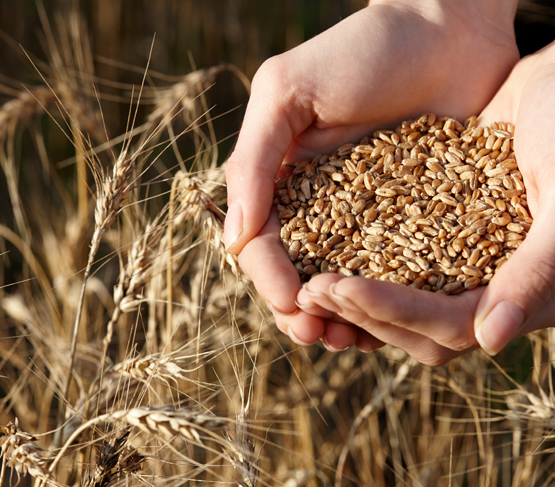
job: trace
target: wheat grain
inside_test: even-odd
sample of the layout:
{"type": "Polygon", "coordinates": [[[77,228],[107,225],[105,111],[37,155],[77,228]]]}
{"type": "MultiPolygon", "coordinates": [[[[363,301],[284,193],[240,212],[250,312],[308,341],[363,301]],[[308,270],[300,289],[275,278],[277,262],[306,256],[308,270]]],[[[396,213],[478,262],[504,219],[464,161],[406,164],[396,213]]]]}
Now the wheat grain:
{"type": "Polygon", "coordinates": [[[513,150],[514,127],[496,123],[489,128],[476,127],[474,118],[467,120],[464,127],[454,119],[430,114],[411,122],[403,122],[394,130],[379,130],[356,145],[346,144],[331,154],[285,166],[293,173],[278,181],[275,202],[282,225],[281,240],[303,281],[322,272],[336,272],[346,276],[358,275],[448,294],[457,294],[480,284],[487,284],[495,272],[520,245],[531,225],[525,190],[513,150]],[[438,283],[438,277],[444,275],[446,281],[438,283]]]}
{"type": "Polygon", "coordinates": [[[128,475],[139,471],[145,458],[134,449],[127,444],[130,431],[128,427],[123,433],[113,438],[104,445],[92,476],[85,478],[83,484],[87,487],[106,487],[120,483],[128,475]]]}
{"type": "Polygon", "coordinates": [[[112,481],[114,472],[112,471],[119,461],[120,455],[125,447],[129,434],[129,429],[122,434],[113,438],[108,442],[106,443],[101,452],[100,457],[95,467],[94,473],[83,483],[87,487],[105,487],[112,481]]]}
{"type": "Polygon", "coordinates": [[[54,98],[54,94],[46,87],[39,86],[28,89],[30,90],[23,92],[15,98],[3,104],[0,108],[0,146],[3,147],[11,132],[15,131],[15,126],[19,124],[25,124],[34,115],[42,112],[44,108],[50,104],[54,98]]]}
{"type": "Polygon", "coordinates": [[[116,308],[113,317],[111,321],[116,321],[120,312],[128,312],[136,309],[142,298],[141,289],[149,279],[153,264],[157,255],[156,250],[165,229],[165,227],[161,222],[162,214],[159,214],[153,221],[147,224],[142,236],[135,240],[128,255],[127,264],[121,269],[117,284],[114,290],[114,300],[116,308]]]}
{"type": "Polygon", "coordinates": [[[153,355],[145,357],[140,357],[129,359],[109,367],[105,371],[106,374],[113,373],[145,382],[154,378],[165,380],[174,380],[178,379],[187,380],[187,377],[183,374],[187,372],[183,369],[169,357],[161,357],[157,355],[153,355]]]}

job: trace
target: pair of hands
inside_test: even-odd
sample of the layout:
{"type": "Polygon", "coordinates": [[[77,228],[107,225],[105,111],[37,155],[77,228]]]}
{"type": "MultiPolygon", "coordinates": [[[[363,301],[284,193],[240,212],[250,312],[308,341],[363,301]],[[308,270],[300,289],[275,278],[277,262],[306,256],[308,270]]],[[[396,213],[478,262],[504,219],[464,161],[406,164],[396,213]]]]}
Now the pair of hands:
{"type": "Polygon", "coordinates": [[[225,229],[227,251],[239,254],[240,265],[274,313],[278,328],[298,344],[307,345],[321,339],[327,349],[338,352],[354,344],[363,351],[371,351],[387,343],[401,348],[423,363],[438,365],[480,345],[491,354],[498,352],[513,338],[539,328],[550,326],[555,306],[555,225],[551,223],[555,210],[555,140],[551,141],[555,128],[555,44],[519,62],[512,24],[516,7],[515,0],[468,0],[459,3],[446,0],[378,0],[319,36],[286,53],[266,61],[253,79],[252,92],[236,148],[227,164],[228,206],[225,229]],[[368,279],[327,274],[317,275],[303,288],[279,238],[280,223],[272,206],[274,181],[283,163],[330,152],[346,142],[356,141],[374,130],[429,112],[456,116],[461,120],[482,110],[481,122],[504,121],[516,125],[515,150],[528,192],[528,204],[535,221],[526,240],[486,287],[453,297],[368,279]]]}

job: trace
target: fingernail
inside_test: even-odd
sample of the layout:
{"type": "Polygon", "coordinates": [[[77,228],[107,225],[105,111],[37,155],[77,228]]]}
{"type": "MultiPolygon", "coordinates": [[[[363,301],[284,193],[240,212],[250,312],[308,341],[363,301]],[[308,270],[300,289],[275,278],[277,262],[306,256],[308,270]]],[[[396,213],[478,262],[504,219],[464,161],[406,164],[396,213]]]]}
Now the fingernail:
{"type": "Polygon", "coordinates": [[[282,316],[287,317],[293,316],[299,312],[298,308],[297,308],[292,312],[288,313],[281,311],[277,310],[270,302],[266,301],[266,304],[272,313],[282,316]]]}
{"type": "Polygon", "coordinates": [[[375,349],[371,349],[367,350],[359,347],[359,351],[362,353],[367,354],[371,353],[375,351],[375,349]]]}
{"type": "Polygon", "coordinates": [[[291,340],[295,343],[302,346],[310,346],[314,344],[312,343],[308,343],[303,341],[298,338],[290,327],[287,329],[287,333],[291,340]]]}
{"type": "Polygon", "coordinates": [[[295,305],[299,308],[303,310],[309,309],[314,307],[316,305],[313,303],[309,303],[305,305],[300,304],[296,299],[295,301],[295,305]]]}
{"type": "Polygon", "coordinates": [[[335,287],[337,282],[330,284],[329,293],[330,297],[335,303],[343,308],[346,308],[352,311],[360,311],[360,308],[353,304],[350,299],[339,295],[335,293],[335,287]]]}
{"type": "Polygon", "coordinates": [[[226,215],[224,229],[224,241],[227,252],[235,244],[243,232],[243,212],[241,204],[235,202],[230,205],[226,215]]]}
{"type": "Polygon", "coordinates": [[[495,355],[500,351],[517,335],[524,323],[525,315],[521,307],[509,300],[503,300],[496,305],[477,328],[475,333],[476,339],[482,348],[490,355],[495,355]]]}
{"type": "Polygon", "coordinates": [[[490,348],[488,344],[486,342],[482,335],[482,326],[480,326],[476,332],[475,336],[477,341],[482,349],[491,356],[496,356],[497,352],[490,348]]]}
{"type": "Polygon", "coordinates": [[[326,297],[324,294],[310,291],[308,289],[308,283],[304,283],[302,286],[302,288],[309,296],[314,297],[324,298],[326,297]]]}
{"type": "Polygon", "coordinates": [[[324,336],[320,338],[320,339],[327,350],[334,353],[338,353],[346,350],[350,347],[348,346],[343,349],[338,349],[334,347],[329,344],[326,337],[324,336]]]}

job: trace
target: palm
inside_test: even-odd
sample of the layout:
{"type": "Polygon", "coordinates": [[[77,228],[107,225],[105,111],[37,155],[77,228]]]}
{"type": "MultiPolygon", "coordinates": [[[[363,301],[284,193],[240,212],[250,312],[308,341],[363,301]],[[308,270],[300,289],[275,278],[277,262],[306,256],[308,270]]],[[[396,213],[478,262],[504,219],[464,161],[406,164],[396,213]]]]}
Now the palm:
{"type": "Polygon", "coordinates": [[[439,364],[478,346],[474,331],[481,326],[481,344],[492,352],[497,352],[511,339],[532,330],[552,325],[555,308],[554,290],[555,274],[555,231],[551,222],[555,204],[555,190],[552,183],[555,173],[553,157],[555,146],[551,136],[555,127],[555,102],[552,98],[555,75],[547,52],[521,61],[503,87],[484,111],[481,118],[484,124],[499,119],[515,124],[515,150],[528,192],[529,208],[535,220],[527,239],[504,266],[499,271],[486,289],[479,289],[454,297],[440,296],[425,292],[359,278],[342,279],[337,276],[321,275],[310,281],[310,295],[302,290],[299,297],[300,304],[317,303],[319,308],[335,313],[327,321],[347,320],[379,340],[401,347],[423,363],[439,364]]]}
{"type": "MultiPolygon", "coordinates": [[[[275,177],[284,159],[290,161],[328,152],[346,142],[356,141],[376,128],[431,111],[464,117],[483,107],[516,61],[517,53],[510,27],[504,30],[504,22],[483,30],[477,24],[474,16],[465,23],[459,19],[450,26],[440,26],[431,14],[416,15],[413,3],[399,0],[395,2],[377,2],[305,44],[266,63],[253,80],[253,91],[237,146],[227,167],[229,212],[226,222],[226,242],[231,252],[240,253],[240,264],[259,292],[277,310],[287,314],[296,310],[295,297],[300,288],[298,275],[288,259],[279,239],[279,221],[269,216],[275,177]]],[[[310,343],[325,335],[334,348],[356,342],[363,348],[369,348],[369,337],[340,322],[330,324],[333,314],[320,309],[318,316],[303,311],[287,317],[276,314],[276,324],[283,331],[293,330],[297,342],[310,343]]]]}

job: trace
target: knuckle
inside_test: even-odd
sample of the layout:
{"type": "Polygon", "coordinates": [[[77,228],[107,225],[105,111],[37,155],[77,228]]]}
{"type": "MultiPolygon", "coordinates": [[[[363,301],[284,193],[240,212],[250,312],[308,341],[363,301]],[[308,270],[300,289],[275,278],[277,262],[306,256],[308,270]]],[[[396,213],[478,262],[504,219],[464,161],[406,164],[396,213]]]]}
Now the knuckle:
{"type": "Polygon", "coordinates": [[[283,55],[279,55],[270,58],[264,62],[256,72],[252,82],[252,88],[253,92],[262,89],[267,89],[281,83],[285,69],[283,58],[283,55]]]}
{"type": "MultiPolygon", "coordinates": [[[[440,345],[450,350],[457,352],[463,352],[475,346],[476,346],[476,340],[474,335],[470,331],[466,333],[461,334],[458,328],[453,327],[451,330],[447,330],[445,335],[441,339],[437,341],[440,345]]],[[[469,331],[473,328],[469,327],[469,331]]]]}
{"type": "Polygon", "coordinates": [[[423,354],[412,355],[415,359],[424,365],[435,367],[444,365],[450,361],[453,357],[452,355],[442,350],[437,350],[433,352],[422,355],[423,354]]]}
{"type": "Polygon", "coordinates": [[[234,180],[236,176],[241,173],[241,165],[238,158],[233,153],[230,158],[227,160],[225,169],[226,179],[228,183],[234,180]]]}
{"type": "Polygon", "coordinates": [[[528,300],[537,305],[540,305],[548,301],[555,294],[555,263],[547,261],[539,265],[529,268],[527,278],[524,283],[523,291],[528,298],[528,300]]]}
{"type": "Polygon", "coordinates": [[[449,362],[454,358],[460,355],[460,353],[454,351],[444,347],[436,343],[427,342],[421,346],[410,351],[409,354],[415,359],[424,365],[435,367],[442,366],[449,362]]]}

